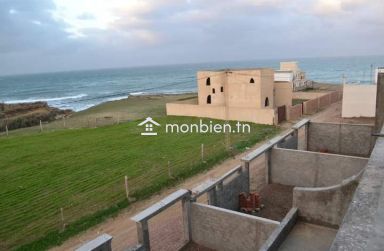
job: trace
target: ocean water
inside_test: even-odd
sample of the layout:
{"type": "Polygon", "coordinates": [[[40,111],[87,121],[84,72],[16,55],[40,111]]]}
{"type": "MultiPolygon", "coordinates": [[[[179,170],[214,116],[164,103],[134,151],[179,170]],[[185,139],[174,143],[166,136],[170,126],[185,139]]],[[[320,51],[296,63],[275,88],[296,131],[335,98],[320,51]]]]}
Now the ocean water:
{"type": "MultiPolygon", "coordinates": [[[[196,71],[204,69],[243,68],[262,67],[270,67],[278,69],[280,60],[260,60],[237,62],[208,63],[142,67],[131,68],[65,72],[8,76],[0,76],[0,102],[11,103],[16,103],[40,101],[45,101],[52,106],[64,109],[71,109],[77,111],[83,110],[103,102],[126,98],[130,95],[155,94],[166,93],[183,93],[197,90],[196,77],[196,71]]],[[[357,82],[369,84],[372,80],[372,69],[384,65],[384,56],[368,56],[363,57],[317,58],[288,59],[298,61],[300,68],[306,72],[307,78],[319,82],[341,84],[343,74],[348,82],[357,82]]]]}

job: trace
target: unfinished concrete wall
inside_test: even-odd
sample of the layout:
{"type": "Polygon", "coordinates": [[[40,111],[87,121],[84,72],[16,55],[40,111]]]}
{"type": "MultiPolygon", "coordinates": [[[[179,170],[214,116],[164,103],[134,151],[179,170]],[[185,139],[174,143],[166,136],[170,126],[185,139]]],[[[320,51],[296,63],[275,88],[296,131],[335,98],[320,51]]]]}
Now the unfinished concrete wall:
{"type": "Polygon", "coordinates": [[[287,185],[305,187],[323,187],[335,185],[340,183],[345,179],[357,174],[362,170],[369,159],[359,157],[347,156],[331,154],[293,150],[287,149],[273,148],[272,151],[271,156],[270,179],[272,183],[277,183],[287,185]]]}
{"type": "Polygon", "coordinates": [[[303,115],[302,112],[303,106],[302,104],[298,104],[290,107],[287,107],[287,115],[288,115],[287,119],[290,121],[294,121],[298,119],[303,115]]]}
{"type": "Polygon", "coordinates": [[[299,210],[299,216],[306,221],[313,223],[332,226],[336,227],[340,225],[351,201],[356,188],[358,184],[358,180],[359,174],[342,182],[341,184],[333,186],[320,188],[313,188],[295,187],[293,191],[293,207],[297,207],[299,210]]]}
{"type": "MultiPolygon", "coordinates": [[[[330,250],[334,251],[345,250],[351,251],[364,250],[382,250],[384,243],[384,218],[383,220],[384,211],[384,138],[380,136],[377,140],[366,168],[363,174],[350,205],[330,250]]],[[[382,128],[380,133],[384,133],[384,128],[382,128]]]]}
{"type": "Polygon", "coordinates": [[[254,159],[249,162],[250,182],[250,190],[253,192],[259,192],[266,186],[267,182],[266,183],[267,177],[267,161],[266,157],[267,157],[265,153],[260,156],[254,159]]]}
{"type": "Polygon", "coordinates": [[[277,147],[281,148],[290,149],[298,149],[298,135],[296,134],[294,134],[287,137],[283,140],[277,144],[277,147]]]}
{"type": "Polygon", "coordinates": [[[191,240],[198,244],[215,250],[226,251],[231,251],[235,250],[240,251],[258,250],[268,238],[271,233],[279,226],[279,222],[237,212],[202,204],[192,203],[190,209],[191,215],[191,240]]]}
{"type": "Polygon", "coordinates": [[[374,126],[368,125],[338,124],[326,123],[316,123],[310,122],[308,129],[308,151],[318,151],[341,154],[368,157],[375,139],[371,135],[374,126]]]}
{"type": "Polygon", "coordinates": [[[211,205],[231,210],[239,210],[239,201],[238,197],[241,192],[249,193],[250,189],[249,180],[249,173],[248,168],[242,168],[240,172],[235,173],[223,181],[222,185],[217,186],[216,188],[210,191],[208,195],[209,203],[211,205]]]}

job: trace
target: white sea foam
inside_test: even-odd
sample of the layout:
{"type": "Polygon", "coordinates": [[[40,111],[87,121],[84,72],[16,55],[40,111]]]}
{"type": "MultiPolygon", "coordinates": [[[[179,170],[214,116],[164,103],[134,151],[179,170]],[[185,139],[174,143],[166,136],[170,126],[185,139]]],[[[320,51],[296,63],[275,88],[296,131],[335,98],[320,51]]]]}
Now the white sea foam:
{"type": "Polygon", "coordinates": [[[79,99],[87,96],[87,94],[80,94],[78,95],[70,96],[51,98],[30,98],[26,99],[14,100],[5,101],[5,103],[9,104],[24,103],[29,103],[41,101],[46,102],[58,101],[74,99],[79,99]]]}

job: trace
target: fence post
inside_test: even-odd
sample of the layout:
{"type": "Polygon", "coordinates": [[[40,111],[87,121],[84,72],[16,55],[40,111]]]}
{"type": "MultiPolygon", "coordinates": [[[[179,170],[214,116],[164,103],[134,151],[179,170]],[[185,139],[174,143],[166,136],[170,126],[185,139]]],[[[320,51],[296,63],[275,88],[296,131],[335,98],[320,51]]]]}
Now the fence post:
{"type": "Polygon", "coordinates": [[[204,162],[204,144],[201,144],[201,161],[204,162]]]}
{"type": "Polygon", "coordinates": [[[63,116],[63,125],[65,129],[66,127],[66,118],[67,117],[63,116]]]}
{"type": "Polygon", "coordinates": [[[64,217],[63,209],[61,206],[60,211],[62,226],[62,230],[66,229],[65,228],[64,217]]]}
{"type": "Polygon", "coordinates": [[[8,126],[7,125],[5,126],[6,132],[6,136],[10,135],[9,134],[8,130],[8,126]]]}
{"type": "Polygon", "coordinates": [[[125,187],[127,200],[129,201],[129,191],[128,180],[128,176],[125,176],[125,187]]]}
{"type": "Polygon", "coordinates": [[[40,119],[40,132],[44,131],[43,130],[42,121],[40,119]]]}
{"type": "Polygon", "coordinates": [[[170,162],[169,160],[167,164],[168,170],[168,174],[170,178],[173,178],[172,175],[170,163],[170,162]]]}
{"type": "Polygon", "coordinates": [[[182,212],[183,218],[183,225],[184,229],[183,234],[184,232],[184,239],[186,242],[190,242],[191,238],[191,221],[190,212],[191,198],[189,194],[188,196],[182,199],[182,206],[183,214],[182,212]]]}

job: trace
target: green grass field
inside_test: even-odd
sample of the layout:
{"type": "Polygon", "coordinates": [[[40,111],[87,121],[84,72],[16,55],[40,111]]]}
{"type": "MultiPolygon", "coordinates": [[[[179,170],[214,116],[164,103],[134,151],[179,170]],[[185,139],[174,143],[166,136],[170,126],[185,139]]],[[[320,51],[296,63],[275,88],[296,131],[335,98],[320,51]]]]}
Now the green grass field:
{"type": "MultiPolygon", "coordinates": [[[[144,198],[163,188],[174,184],[185,178],[208,168],[230,156],[226,146],[225,134],[166,134],[163,126],[159,130],[159,135],[151,137],[139,135],[143,128],[136,126],[141,121],[133,121],[123,124],[90,129],[68,129],[38,134],[0,137],[0,250],[18,249],[23,250],[43,250],[50,246],[59,244],[68,237],[102,221],[106,217],[110,216],[128,205],[125,192],[124,176],[128,176],[131,196],[140,199],[144,198]],[[201,160],[201,144],[205,146],[204,161],[201,160]]],[[[277,133],[278,129],[272,126],[251,124],[251,134],[231,134],[230,141],[234,152],[238,152],[277,133]]],[[[161,123],[198,123],[198,118],[178,117],[161,117],[155,120],[161,123]]]]}

